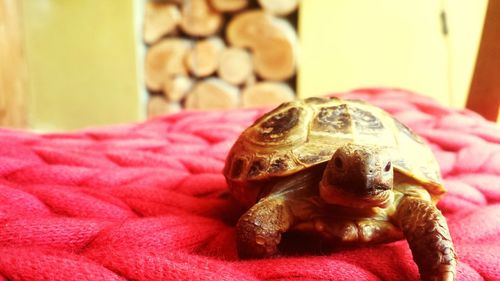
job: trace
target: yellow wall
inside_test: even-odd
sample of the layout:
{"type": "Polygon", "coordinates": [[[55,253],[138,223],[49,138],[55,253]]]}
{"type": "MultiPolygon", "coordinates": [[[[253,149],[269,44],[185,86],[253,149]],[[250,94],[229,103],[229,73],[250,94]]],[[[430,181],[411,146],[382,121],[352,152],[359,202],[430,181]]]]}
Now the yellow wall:
{"type": "MultiPolygon", "coordinates": [[[[488,0],[466,0],[462,1],[442,0],[302,0],[301,5],[299,27],[301,42],[300,65],[298,80],[299,95],[303,97],[370,86],[389,86],[402,87],[435,97],[445,104],[463,107],[468,89],[486,6],[488,0]],[[441,32],[440,11],[446,10],[450,33],[446,38],[441,32]]],[[[57,0],[22,0],[22,7],[28,69],[29,121],[31,127],[39,130],[69,129],[106,124],[135,121],[144,118],[144,100],[146,96],[142,84],[142,67],[140,49],[140,22],[136,21],[142,17],[142,0],[87,0],[83,1],[57,0]]]]}
{"type": "Polygon", "coordinates": [[[479,39],[486,6],[486,0],[443,1],[427,0],[375,0],[315,0],[301,2],[299,30],[301,42],[300,67],[298,81],[298,92],[301,97],[348,90],[353,88],[375,86],[401,87],[432,96],[444,104],[463,107],[467,93],[479,39]],[[449,35],[443,36],[440,13],[443,9],[447,12],[449,35]]]}
{"type": "Polygon", "coordinates": [[[67,0],[22,0],[23,16],[28,67],[30,127],[41,130],[62,129],[71,129],[94,125],[134,121],[141,119],[140,95],[137,71],[139,71],[136,54],[136,38],[134,32],[134,0],[87,0],[83,1],[67,0]]]}

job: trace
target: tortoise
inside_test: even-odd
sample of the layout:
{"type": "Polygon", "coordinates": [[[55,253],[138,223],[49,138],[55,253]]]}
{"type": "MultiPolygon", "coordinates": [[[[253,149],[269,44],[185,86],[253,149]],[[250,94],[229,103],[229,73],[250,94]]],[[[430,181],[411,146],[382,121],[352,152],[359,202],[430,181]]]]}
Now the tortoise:
{"type": "Polygon", "coordinates": [[[239,219],[236,225],[236,239],[238,253],[241,258],[261,258],[271,256],[277,253],[282,234],[288,231],[296,231],[318,235],[325,241],[335,244],[355,246],[389,242],[405,238],[408,242],[422,280],[455,280],[457,258],[446,220],[435,204],[447,192],[442,183],[439,166],[432,152],[425,142],[410,129],[382,109],[363,101],[334,98],[313,97],[284,103],[256,120],[252,125],[243,131],[230,150],[225,163],[224,174],[231,193],[247,210],[239,219]]]}

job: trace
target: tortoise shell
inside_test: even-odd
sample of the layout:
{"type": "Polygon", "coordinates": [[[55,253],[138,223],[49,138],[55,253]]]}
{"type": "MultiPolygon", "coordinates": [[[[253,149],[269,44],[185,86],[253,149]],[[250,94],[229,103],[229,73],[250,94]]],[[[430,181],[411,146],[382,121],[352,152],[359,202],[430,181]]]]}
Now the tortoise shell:
{"type": "Polygon", "coordinates": [[[287,176],[305,169],[328,161],[339,147],[347,143],[392,147],[395,154],[391,157],[395,173],[401,173],[418,182],[429,191],[435,199],[446,192],[442,184],[439,167],[432,152],[422,139],[403,124],[381,109],[362,101],[315,97],[285,103],[264,115],[242,132],[230,151],[227,158],[224,173],[233,195],[241,201],[246,201],[247,197],[256,197],[259,192],[257,183],[271,178],[287,176]]]}

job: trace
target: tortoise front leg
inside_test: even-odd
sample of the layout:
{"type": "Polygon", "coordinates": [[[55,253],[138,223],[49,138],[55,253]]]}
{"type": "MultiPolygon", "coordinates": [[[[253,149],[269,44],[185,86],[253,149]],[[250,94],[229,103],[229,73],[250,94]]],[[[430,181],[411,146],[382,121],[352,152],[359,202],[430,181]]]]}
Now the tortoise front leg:
{"type": "Polygon", "coordinates": [[[239,256],[243,258],[258,258],[272,255],[277,252],[277,247],[281,239],[281,234],[287,231],[292,224],[293,216],[283,196],[278,195],[269,197],[262,199],[245,213],[239,220],[236,226],[237,246],[239,256]]]}
{"type": "Polygon", "coordinates": [[[408,242],[412,252],[414,260],[418,266],[420,274],[422,280],[454,280],[456,270],[457,258],[445,218],[439,210],[430,202],[413,197],[408,196],[403,198],[398,207],[396,218],[408,242]]]}

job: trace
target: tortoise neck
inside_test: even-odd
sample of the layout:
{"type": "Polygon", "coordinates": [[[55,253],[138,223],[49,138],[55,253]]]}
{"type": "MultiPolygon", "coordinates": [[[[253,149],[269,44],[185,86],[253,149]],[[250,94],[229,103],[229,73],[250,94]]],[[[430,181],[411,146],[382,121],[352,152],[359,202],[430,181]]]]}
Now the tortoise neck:
{"type": "Polygon", "coordinates": [[[285,195],[288,193],[300,194],[300,196],[307,195],[319,195],[319,183],[321,180],[326,163],[320,163],[320,164],[310,167],[299,172],[294,174],[282,177],[277,177],[273,179],[262,189],[263,193],[261,194],[260,198],[270,195],[285,195]],[[303,192],[296,192],[300,190],[303,190],[303,192]]]}

